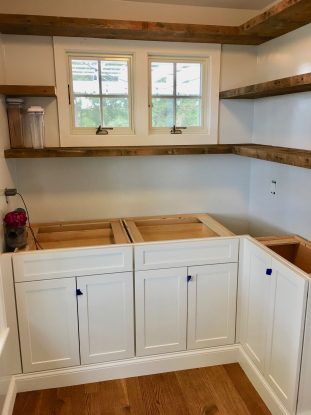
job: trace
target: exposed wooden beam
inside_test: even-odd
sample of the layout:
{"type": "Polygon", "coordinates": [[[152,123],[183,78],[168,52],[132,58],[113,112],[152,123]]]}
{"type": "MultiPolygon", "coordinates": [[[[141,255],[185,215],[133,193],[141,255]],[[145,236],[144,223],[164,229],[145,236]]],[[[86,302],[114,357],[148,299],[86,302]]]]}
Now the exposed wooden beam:
{"type": "Polygon", "coordinates": [[[285,34],[305,25],[311,22],[311,0],[282,0],[261,14],[251,19],[241,26],[241,31],[245,34],[259,35],[265,37],[275,38],[285,34]]]}
{"type": "Polygon", "coordinates": [[[171,23],[117,20],[47,16],[12,14],[0,14],[0,32],[6,34],[38,35],[51,36],[88,37],[95,38],[139,40],[208,43],[231,44],[245,44],[256,45],[270,39],[265,37],[241,32],[240,28],[235,26],[227,26],[205,25],[171,23]]]}
{"type": "Polygon", "coordinates": [[[26,96],[47,97],[56,97],[56,90],[55,86],[41,86],[21,85],[0,85],[0,94],[6,95],[9,96],[26,96]]]}
{"type": "Polygon", "coordinates": [[[247,144],[242,144],[240,145],[233,145],[232,150],[233,154],[248,157],[284,164],[300,167],[311,169],[311,151],[291,148],[279,147],[265,145],[247,144]]]}
{"type": "Polygon", "coordinates": [[[220,99],[250,99],[289,94],[301,92],[311,91],[311,73],[305,73],[307,74],[298,75],[266,82],[242,87],[220,92],[220,99]]]}

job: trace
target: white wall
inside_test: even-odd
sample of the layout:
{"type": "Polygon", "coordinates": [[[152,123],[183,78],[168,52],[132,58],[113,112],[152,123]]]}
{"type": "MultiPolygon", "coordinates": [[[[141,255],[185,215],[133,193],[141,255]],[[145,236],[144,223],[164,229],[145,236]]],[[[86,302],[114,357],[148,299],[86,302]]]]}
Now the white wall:
{"type": "MultiPolygon", "coordinates": [[[[248,188],[250,160],[223,155],[217,156],[157,157],[66,159],[19,160],[9,164],[18,188],[26,198],[33,222],[61,220],[102,218],[118,216],[194,212],[213,212],[235,231],[243,233],[248,230],[248,188]]],[[[55,77],[53,63],[52,41],[49,37],[20,36],[2,35],[4,47],[6,83],[35,84],[39,81],[44,84],[53,84],[55,77]],[[21,56],[31,56],[22,72],[17,68],[21,56]]],[[[256,48],[247,46],[224,46],[222,55],[221,88],[235,87],[242,72],[244,83],[250,82],[255,74],[256,58],[256,48]],[[239,70],[241,59],[244,63],[243,70],[239,70]]],[[[221,107],[221,116],[219,126],[220,143],[236,142],[251,142],[252,129],[253,103],[247,103],[234,107],[221,107]]],[[[50,147],[59,145],[59,139],[56,114],[53,101],[46,107],[46,131],[47,143],[50,147]]]]}
{"type": "MultiPolygon", "coordinates": [[[[311,170],[267,162],[252,160],[251,167],[250,196],[250,232],[259,235],[276,232],[281,233],[296,233],[311,239],[311,170]],[[269,192],[271,180],[277,180],[277,195],[271,196],[269,192]]],[[[254,143],[306,149],[311,150],[311,119],[310,115],[311,101],[311,92],[267,98],[256,100],[254,110],[254,130],[253,139],[254,143]]],[[[298,30],[262,45],[258,49],[258,81],[261,82],[311,71],[311,24],[298,30]]]]}

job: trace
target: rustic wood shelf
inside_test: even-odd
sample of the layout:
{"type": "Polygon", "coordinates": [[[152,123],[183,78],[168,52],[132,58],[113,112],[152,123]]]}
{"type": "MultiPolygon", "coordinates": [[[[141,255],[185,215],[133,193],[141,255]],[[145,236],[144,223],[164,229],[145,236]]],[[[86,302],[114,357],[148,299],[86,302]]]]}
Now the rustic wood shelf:
{"type": "Polygon", "coordinates": [[[0,85],[0,93],[7,96],[22,97],[28,97],[32,96],[39,97],[56,97],[56,90],[55,86],[51,86],[23,85],[0,85]]]}
{"type": "Polygon", "coordinates": [[[232,151],[232,146],[224,144],[222,145],[188,145],[166,146],[140,146],[118,147],[80,147],[74,148],[70,147],[37,149],[28,148],[18,149],[11,149],[5,150],[5,158],[28,158],[71,157],[103,157],[126,156],[146,156],[169,155],[189,155],[212,154],[230,154],[232,151]]]}
{"type": "Polygon", "coordinates": [[[14,34],[48,36],[90,37],[95,38],[139,40],[185,42],[258,45],[285,34],[311,22],[311,0],[282,0],[261,14],[256,16],[240,26],[225,26],[154,22],[115,20],[51,16],[12,14],[0,14],[0,32],[4,34],[14,34]]]}
{"type": "Polygon", "coordinates": [[[4,152],[6,158],[52,158],[65,157],[69,158],[76,157],[107,157],[132,156],[190,155],[223,154],[231,154],[260,159],[269,161],[311,169],[311,151],[307,150],[252,144],[221,144],[217,145],[193,145],[171,146],[142,146],[120,147],[99,147],[59,148],[31,149],[33,148],[15,149],[8,149],[4,152]]]}
{"type": "Polygon", "coordinates": [[[252,99],[282,95],[303,92],[311,91],[311,72],[303,74],[284,78],[262,83],[247,86],[228,90],[220,92],[220,99],[252,99]]]}
{"type": "Polygon", "coordinates": [[[292,148],[278,147],[266,145],[248,144],[242,145],[234,145],[232,149],[232,153],[237,155],[259,159],[289,165],[305,168],[311,169],[311,151],[309,150],[296,149],[292,148]]]}

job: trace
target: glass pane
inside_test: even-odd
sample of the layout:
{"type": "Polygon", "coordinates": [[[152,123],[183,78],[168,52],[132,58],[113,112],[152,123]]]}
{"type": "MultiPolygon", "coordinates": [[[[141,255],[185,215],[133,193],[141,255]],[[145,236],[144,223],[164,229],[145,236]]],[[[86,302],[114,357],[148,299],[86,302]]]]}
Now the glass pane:
{"type": "Polygon", "coordinates": [[[128,95],[128,61],[116,60],[112,60],[110,61],[101,61],[102,91],[103,95],[128,95]]]}
{"type": "Polygon", "coordinates": [[[201,126],[201,99],[183,98],[178,98],[176,101],[176,125],[179,126],[193,127],[197,127],[201,126]]]}
{"type": "Polygon", "coordinates": [[[152,62],[151,67],[152,89],[152,95],[173,95],[174,91],[174,63],[158,62],[152,62]]]}
{"type": "Polygon", "coordinates": [[[176,94],[185,96],[190,95],[196,95],[201,96],[201,63],[176,63],[176,94]]]}
{"type": "Polygon", "coordinates": [[[75,127],[90,127],[94,128],[99,126],[101,124],[100,109],[100,98],[84,97],[76,97],[74,101],[75,115],[75,127]]]}
{"type": "Polygon", "coordinates": [[[166,98],[152,98],[152,127],[172,127],[174,123],[174,99],[166,98]]]}
{"type": "Polygon", "coordinates": [[[73,90],[74,94],[99,94],[98,66],[98,61],[94,60],[83,60],[73,59],[71,62],[72,68],[72,72],[73,90]]]}
{"type": "Polygon", "coordinates": [[[102,98],[103,114],[103,126],[110,127],[129,127],[129,115],[128,102],[128,98],[121,97],[119,98],[102,98]]]}

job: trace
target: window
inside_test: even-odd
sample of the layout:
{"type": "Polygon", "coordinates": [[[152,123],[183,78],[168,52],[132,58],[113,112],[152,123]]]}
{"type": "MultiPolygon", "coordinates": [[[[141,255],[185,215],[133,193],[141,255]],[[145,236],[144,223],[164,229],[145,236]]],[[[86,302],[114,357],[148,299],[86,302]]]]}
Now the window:
{"type": "Polygon", "coordinates": [[[195,59],[167,59],[151,57],[149,66],[150,68],[150,96],[149,101],[151,129],[167,132],[168,127],[174,133],[177,127],[195,132],[196,131],[201,132],[206,126],[204,120],[204,115],[205,105],[203,91],[206,89],[204,84],[205,78],[204,74],[205,70],[205,64],[204,59],[197,60],[195,59]]]}
{"type": "Polygon", "coordinates": [[[132,131],[131,75],[131,56],[86,56],[70,55],[69,57],[71,104],[72,131],[82,133],[92,129],[94,133],[100,125],[104,130],[104,133],[122,133],[132,131]]]}

